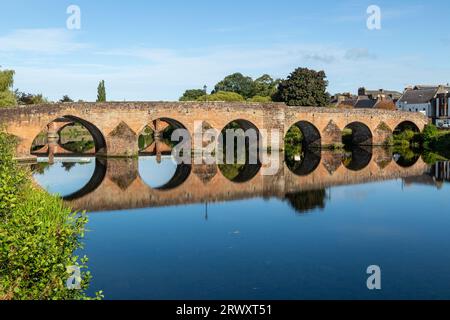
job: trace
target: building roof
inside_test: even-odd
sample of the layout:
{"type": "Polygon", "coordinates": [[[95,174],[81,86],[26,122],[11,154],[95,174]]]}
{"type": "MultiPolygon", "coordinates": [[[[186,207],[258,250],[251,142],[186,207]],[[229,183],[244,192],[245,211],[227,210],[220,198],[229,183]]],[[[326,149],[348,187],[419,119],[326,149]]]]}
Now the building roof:
{"type": "Polygon", "coordinates": [[[402,95],[403,94],[397,91],[387,90],[366,90],[366,95],[375,97],[381,94],[392,97],[394,99],[399,99],[402,95]]]}
{"type": "Polygon", "coordinates": [[[399,101],[400,103],[413,104],[422,104],[429,103],[436,95],[438,91],[439,87],[431,87],[419,88],[415,87],[417,88],[406,90],[402,96],[399,101]]]}
{"type": "Polygon", "coordinates": [[[378,101],[379,100],[373,99],[368,98],[370,97],[364,96],[360,96],[354,106],[356,108],[374,108],[378,101]]]}

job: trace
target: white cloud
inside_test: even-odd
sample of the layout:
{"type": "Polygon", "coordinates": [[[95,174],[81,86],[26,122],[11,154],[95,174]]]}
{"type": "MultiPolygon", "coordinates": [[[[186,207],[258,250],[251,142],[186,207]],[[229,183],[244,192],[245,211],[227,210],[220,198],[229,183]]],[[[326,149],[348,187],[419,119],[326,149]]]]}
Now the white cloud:
{"type": "MultiPolygon", "coordinates": [[[[35,59],[31,64],[29,58],[6,66],[16,70],[16,87],[29,92],[41,92],[53,100],[57,100],[65,93],[76,99],[95,100],[98,81],[104,79],[107,85],[108,98],[114,100],[176,100],[187,88],[201,88],[206,84],[209,88],[229,73],[240,72],[256,77],[266,72],[276,77],[286,77],[295,67],[305,67],[326,71],[330,84],[330,92],[354,91],[361,86],[401,90],[406,83],[443,82],[450,70],[429,68],[417,69],[423,57],[409,57],[395,58],[386,54],[377,59],[383,63],[373,63],[374,56],[368,49],[360,48],[352,49],[336,44],[288,44],[261,48],[238,46],[227,46],[177,50],[168,48],[120,48],[105,50],[84,50],[87,48],[74,45],[77,55],[70,53],[62,59],[52,60],[52,52],[59,52],[59,47],[67,45],[53,45],[53,50],[46,51],[49,55],[44,59],[35,59]]],[[[63,36],[64,41],[69,47],[75,43],[70,37],[63,36]]],[[[29,57],[33,58],[33,52],[29,51],[29,57]]],[[[16,45],[16,50],[20,50],[21,46],[16,45]]],[[[0,38],[1,44],[5,38],[0,38]]]]}
{"type": "Polygon", "coordinates": [[[345,58],[349,60],[355,61],[360,60],[372,59],[376,59],[376,55],[372,54],[367,48],[354,48],[347,50],[345,54],[345,58]]]}
{"type": "Polygon", "coordinates": [[[86,44],[75,42],[75,32],[64,29],[19,29],[0,37],[0,52],[4,52],[8,53],[15,52],[21,52],[39,54],[60,54],[82,49],[87,47],[86,44]]]}

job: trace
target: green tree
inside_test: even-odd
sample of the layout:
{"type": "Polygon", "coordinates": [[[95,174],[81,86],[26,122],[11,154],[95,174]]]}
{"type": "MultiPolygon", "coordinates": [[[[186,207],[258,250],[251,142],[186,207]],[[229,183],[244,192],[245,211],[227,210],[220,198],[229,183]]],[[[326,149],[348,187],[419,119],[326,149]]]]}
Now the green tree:
{"type": "Polygon", "coordinates": [[[203,95],[196,100],[201,101],[217,101],[234,102],[238,102],[245,101],[244,97],[234,92],[230,92],[220,91],[219,92],[211,94],[212,95],[203,95]]]}
{"type": "Polygon", "coordinates": [[[242,96],[246,99],[252,98],[255,94],[255,84],[252,78],[245,76],[240,73],[235,73],[228,76],[223,79],[223,80],[216,84],[213,94],[222,91],[230,92],[234,92],[242,96]]]}
{"type": "Polygon", "coordinates": [[[47,98],[46,98],[41,94],[33,94],[21,92],[17,90],[14,93],[17,101],[19,105],[29,105],[40,104],[44,104],[49,102],[47,98]]]}
{"type": "Polygon", "coordinates": [[[12,70],[5,70],[1,71],[0,69],[0,107],[2,107],[13,106],[17,104],[15,96],[11,89],[13,85],[14,81],[14,76],[15,72],[12,70]]]}
{"type": "Polygon", "coordinates": [[[103,79],[99,84],[97,90],[97,102],[106,102],[106,93],[105,82],[103,79]]]}
{"type": "Polygon", "coordinates": [[[288,78],[279,84],[276,96],[277,101],[285,102],[287,105],[294,106],[327,106],[329,103],[330,97],[326,90],[328,83],[325,72],[312,70],[305,68],[298,68],[290,74],[288,78]]]}
{"type": "Polygon", "coordinates": [[[268,97],[272,97],[277,91],[278,86],[281,81],[280,79],[274,80],[269,74],[265,74],[255,80],[254,83],[255,90],[254,92],[255,96],[268,97]]]}
{"type": "Polygon", "coordinates": [[[269,96],[261,96],[257,95],[248,100],[249,102],[262,103],[267,103],[272,101],[271,97],[269,96]]]}
{"type": "Polygon", "coordinates": [[[74,102],[68,95],[64,95],[60,101],[59,99],[59,102],[64,103],[74,102]]]}
{"type": "Polygon", "coordinates": [[[194,101],[198,100],[198,98],[203,96],[205,95],[205,91],[201,89],[189,89],[191,90],[186,90],[184,94],[179,99],[179,101],[194,101]]]}

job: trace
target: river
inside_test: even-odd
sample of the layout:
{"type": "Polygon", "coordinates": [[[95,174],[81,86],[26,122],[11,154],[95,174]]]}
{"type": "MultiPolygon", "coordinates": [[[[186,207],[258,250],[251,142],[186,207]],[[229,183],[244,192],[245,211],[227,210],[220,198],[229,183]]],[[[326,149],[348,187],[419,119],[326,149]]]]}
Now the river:
{"type": "Polygon", "coordinates": [[[351,156],[326,152],[315,152],[289,168],[285,162],[276,176],[262,176],[258,169],[235,168],[226,172],[213,165],[177,166],[169,155],[159,158],[147,156],[136,159],[57,158],[52,165],[44,159],[32,166],[35,180],[49,192],[60,194],[75,210],[87,210],[89,218],[85,247],[79,254],[88,256],[90,270],[93,276],[89,292],[103,290],[106,299],[417,299],[450,298],[450,210],[449,163],[426,164],[419,155],[408,161],[385,151],[371,150],[363,154],[356,152],[351,156]],[[373,264],[381,268],[381,290],[369,290],[367,286],[367,268],[373,264]]]}

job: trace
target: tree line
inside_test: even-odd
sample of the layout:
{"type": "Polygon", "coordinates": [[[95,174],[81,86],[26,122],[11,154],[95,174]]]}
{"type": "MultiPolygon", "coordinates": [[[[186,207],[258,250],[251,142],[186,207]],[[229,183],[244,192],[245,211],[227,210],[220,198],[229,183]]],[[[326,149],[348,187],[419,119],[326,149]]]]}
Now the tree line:
{"type": "Polygon", "coordinates": [[[258,102],[262,103],[267,102],[282,102],[292,106],[328,106],[330,102],[330,96],[327,90],[328,82],[324,71],[317,71],[304,68],[297,68],[285,79],[273,79],[270,75],[265,74],[255,80],[238,72],[225,77],[224,79],[217,83],[209,95],[205,89],[192,89],[186,90],[179,100],[182,101],[239,101],[258,102]]]}
{"type": "MultiPolygon", "coordinates": [[[[8,107],[20,105],[25,105],[44,104],[52,102],[42,95],[42,93],[36,94],[23,92],[18,89],[13,90],[15,70],[0,70],[0,107],[8,107]]],[[[97,90],[97,102],[106,102],[106,90],[105,81],[103,80],[99,82],[97,90]]],[[[75,102],[68,95],[64,95],[58,102],[62,103],[71,102],[75,102]]],[[[77,101],[82,102],[82,99],[77,101]]]]}
{"type": "MultiPolygon", "coordinates": [[[[297,68],[285,79],[274,79],[270,75],[265,74],[255,80],[240,73],[235,73],[225,77],[225,78],[217,83],[211,93],[207,92],[206,87],[203,89],[192,89],[186,90],[179,100],[184,101],[246,101],[259,103],[274,102],[282,102],[292,106],[328,106],[330,102],[330,96],[327,90],[328,83],[326,75],[324,71],[317,71],[304,68],[297,68]]],[[[15,72],[12,70],[0,70],[0,107],[20,105],[28,105],[49,103],[50,101],[41,94],[34,94],[22,92],[17,89],[13,91],[14,77],[15,72]]],[[[97,88],[97,102],[103,102],[107,101],[105,81],[101,80],[97,88]]],[[[68,95],[64,95],[58,102],[75,102],[68,95]]]]}

